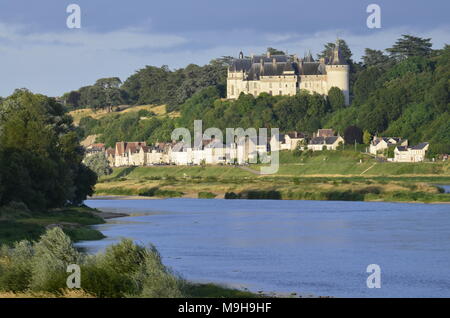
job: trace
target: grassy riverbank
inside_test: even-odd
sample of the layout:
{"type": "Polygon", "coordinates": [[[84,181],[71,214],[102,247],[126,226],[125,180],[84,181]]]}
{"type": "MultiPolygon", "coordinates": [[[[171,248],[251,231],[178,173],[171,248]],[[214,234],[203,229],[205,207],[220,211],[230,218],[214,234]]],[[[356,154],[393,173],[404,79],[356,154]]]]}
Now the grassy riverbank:
{"type": "Polygon", "coordinates": [[[155,247],[151,246],[146,247],[135,244],[130,240],[124,239],[119,243],[107,247],[105,251],[92,255],[85,254],[75,249],[69,237],[59,228],[54,228],[46,231],[37,241],[23,240],[15,244],[12,248],[5,245],[0,248],[0,297],[42,298],[65,297],[75,298],[96,297],[118,298],[127,297],[147,297],[152,298],[167,297],[171,298],[216,297],[238,298],[243,297],[261,297],[257,294],[212,284],[199,284],[186,281],[179,275],[173,272],[163,264],[160,256],[155,247]],[[82,274],[79,290],[68,290],[66,283],[68,274],[65,269],[71,264],[77,264],[82,274]]]}
{"type": "Polygon", "coordinates": [[[0,244],[6,244],[10,245],[16,241],[25,240],[36,240],[49,228],[57,226],[61,227],[66,234],[74,241],[89,240],[98,240],[104,238],[102,233],[90,227],[92,225],[106,223],[100,211],[86,207],[71,207],[39,212],[33,212],[21,210],[20,213],[11,213],[11,209],[19,209],[19,207],[7,207],[0,210],[0,244]]]}
{"type": "Polygon", "coordinates": [[[328,151],[312,154],[305,154],[297,158],[290,152],[281,152],[280,157],[281,164],[279,170],[276,174],[265,176],[256,173],[260,166],[237,167],[229,166],[165,166],[116,168],[112,175],[102,178],[96,186],[96,195],[126,195],[165,198],[169,197],[271,199],[326,200],[419,202],[431,203],[450,202],[450,194],[445,194],[435,184],[450,184],[450,166],[448,162],[430,163],[380,163],[370,156],[352,151],[328,151]]]}

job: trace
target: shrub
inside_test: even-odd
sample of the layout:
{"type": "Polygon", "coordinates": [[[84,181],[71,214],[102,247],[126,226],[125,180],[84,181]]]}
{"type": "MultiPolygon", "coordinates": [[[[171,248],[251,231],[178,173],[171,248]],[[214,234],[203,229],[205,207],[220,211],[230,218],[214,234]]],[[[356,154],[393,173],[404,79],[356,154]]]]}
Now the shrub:
{"type": "Polygon", "coordinates": [[[47,231],[34,246],[34,254],[32,260],[32,275],[30,284],[30,288],[35,291],[41,291],[56,292],[65,286],[66,278],[66,270],[68,265],[73,264],[80,264],[82,260],[81,254],[75,250],[69,237],[58,226],[47,231]]]}
{"type": "Polygon", "coordinates": [[[147,248],[134,244],[131,240],[125,239],[119,243],[108,247],[105,252],[92,256],[83,255],[75,250],[69,238],[58,228],[53,228],[45,233],[38,242],[34,244],[28,241],[21,241],[12,248],[3,245],[0,250],[0,290],[13,293],[28,291],[37,297],[50,297],[56,295],[66,295],[67,264],[80,264],[81,272],[81,286],[83,290],[74,293],[74,295],[91,295],[99,297],[182,297],[185,282],[162,264],[160,255],[154,246],[147,248]]]}
{"type": "Polygon", "coordinates": [[[209,192],[199,192],[198,194],[198,198],[207,199],[214,199],[217,195],[213,193],[209,192]]]}
{"type": "Polygon", "coordinates": [[[4,206],[0,207],[0,218],[5,219],[15,219],[25,217],[29,217],[30,215],[30,211],[25,203],[13,201],[4,206]]]}
{"type": "Polygon", "coordinates": [[[183,297],[182,290],[184,283],[184,281],[173,273],[162,264],[161,258],[159,253],[153,245],[150,248],[145,250],[144,259],[142,265],[133,277],[135,284],[141,291],[139,295],[140,297],[159,298],[168,298],[183,297]]]}
{"type": "Polygon", "coordinates": [[[15,243],[14,248],[10,249],[5,245],[2,249],[2,254],[0,257],[4,257],[4,262],[0,262],[0,290],[16,292],[20,292],[27,289],[31,278],[31,259],[33,255],[33,251],[32,244],[26,240],[15,243]]]}
{"type": "Polygon", "coordinates": [[[239,199],[239,195],[235,194],[237,193],[231,192],[226,192],[224,196],[225,199],[239,199]]]}
{"type": "Polygon", "coordinates": [[[380,194],[382,192],[381,188],[373,186],[369,186],[361,189],[355,192],[362,194],[362,195],[369,194],[380,194]]]}

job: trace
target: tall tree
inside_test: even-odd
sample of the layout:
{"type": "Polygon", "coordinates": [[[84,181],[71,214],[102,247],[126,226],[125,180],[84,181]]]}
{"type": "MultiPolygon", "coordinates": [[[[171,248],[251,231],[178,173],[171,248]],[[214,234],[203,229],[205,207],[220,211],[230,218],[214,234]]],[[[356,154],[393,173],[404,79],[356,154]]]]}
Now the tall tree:
{"type": "Polygon", "coordinates": [[[83,155],[71,117],[65,114],[62,106],[53,99],[42,95],[37,95],[25,90],[18,90],[0,105],[0,145],[0,165],[2,173],[0,188],[2,192],[0,202],[0,206],[12,202],[23,202],[31,209],[59,207],[69,203],[77,204],[93,193],[93,187],[96,181],[96,175],[81,163],[83,155]],[[78,182],[83,179],[83,183],[78,182]]]}
{"type": "Polygon", "coordinates": [[[389,57],[382,52],[384,51],[378,50],[374,50],[367,48],[365,50],[365,54],[362,58],[364,66],[368,67],[373,66],[382,66],[380,67],[387,66],[387,65],[389,61],[389,57]]]}
{"type": "Polygon", "coordinates": [[[417,56],[429,56],[432,51],[432,44],[430,38],[422,38],[409,35],[402,35],[402,38],[398,39],[392,48],[385,49],[389,52],[391,57],[397,60],[402,60],[410,57],[417,56]]]}
{"type": "Polygon", "coordinates": [[[330,108],[332,111],[336,111],[345,107],[345,98],[344,94],[341,89],[340,89],[336,87],[333,87],[329,90],[327,98],[330,108]]]}
{"type": "MultiPolygon", "coordinates": [[[[347,63],[347,64],[351,65],[353,64],[352,55],[353,55],[345,40],[339,38],[338,42],[341,53],[343,58],[347,63]]],[[[334,49],[336,48],[336,43],[328,42],[330,43],[325,44],[324,50],[319,54],[318,55],[319,58],[329,58],[333,56],[334,49]]]]}
{"type": "Polygon", "coordinates": [[[269,55],[285,55],[285,52],[271,47],[269,47],[268,49],[267,47],[267,52],[271,54],[269,55]]]}
{"type": "Polygon", "coordinates": [[[359,127],[355,126],[350,126],[346,128],[344,132],[344,139],[346,144],[354,144],[355,142],[359,144],[361,144],[363,141],[363,133],[361,129],[359,127]]]}

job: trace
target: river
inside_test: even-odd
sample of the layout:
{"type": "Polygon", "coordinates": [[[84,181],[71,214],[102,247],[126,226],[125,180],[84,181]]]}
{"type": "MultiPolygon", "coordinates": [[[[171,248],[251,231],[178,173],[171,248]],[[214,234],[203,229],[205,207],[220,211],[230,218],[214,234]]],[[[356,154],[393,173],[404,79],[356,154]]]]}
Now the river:
{"type": "Polygon", "coordinates": [[[164,263],[187,279],[193,281],[222,283],[254,291],[277,292],[294,292],[304,295],[347,297],[450,297],[450,205],[364,202],[297,201],[253,200],[208,200],[183,198],[160,200],[88,200],[84,202],[90,207],[133,214],[128,217],[113,219],[106,224],[95,226],[108,237],[99,241],[81,242],[77,245],[95,253],[123,237],[131,238],[142,244],[153,243],[161,253],[164,263]],[[381,288],[367,288],[366,281],[369,275],[366,271],[368,264],[378,264],[381,269],[381,288]]]}

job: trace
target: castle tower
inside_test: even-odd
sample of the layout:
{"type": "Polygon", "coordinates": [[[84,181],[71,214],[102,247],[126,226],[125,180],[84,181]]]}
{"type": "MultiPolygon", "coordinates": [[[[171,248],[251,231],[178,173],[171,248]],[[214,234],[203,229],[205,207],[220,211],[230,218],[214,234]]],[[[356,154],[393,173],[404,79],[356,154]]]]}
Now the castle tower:
{"type": "Polygon", "coordinates": [[[339,44],[339,40],[337,40],[330,61],[326,66],[327,80],[328,91],[333,87],[337,87],[343,91],[345,98],[345,104],[348,105],[350,104],[349,91],[349,66],[343,58],[341,52],[339,44]]]}

